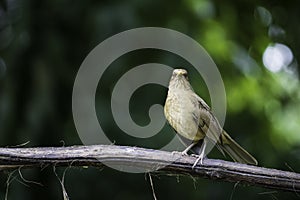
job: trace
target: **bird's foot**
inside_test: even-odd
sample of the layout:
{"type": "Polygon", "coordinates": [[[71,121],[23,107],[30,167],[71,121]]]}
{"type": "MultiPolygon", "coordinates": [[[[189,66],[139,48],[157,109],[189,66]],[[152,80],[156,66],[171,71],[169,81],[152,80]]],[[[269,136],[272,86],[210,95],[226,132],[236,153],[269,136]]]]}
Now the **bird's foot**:
{"type": "Polygon", "coordinates": [[[189,149],[188,148],[183,151],[181,153],[182,156],[187,156],[188,154],[189,149]]]}
{"type": "Polygon", "coordinates": [[[192,167],[193,170],[195,167],[199,162],[200,160],[200,164],[203,165],[203,163],[204,155],[199,155],[199,156],[195,162],[194,163],[192,167]]]}
{"type": "Polygon", "coordinates": [[[181,155],[184,156],[188,156],[187,152],[181,152],[181,155]]]}

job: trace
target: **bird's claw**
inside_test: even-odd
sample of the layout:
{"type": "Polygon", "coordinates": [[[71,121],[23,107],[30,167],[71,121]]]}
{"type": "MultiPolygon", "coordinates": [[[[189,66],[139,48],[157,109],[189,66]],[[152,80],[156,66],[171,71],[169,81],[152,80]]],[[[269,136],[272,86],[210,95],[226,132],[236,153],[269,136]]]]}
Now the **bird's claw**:
{"type": "Polygon", "coordinates": [[[193,170],[198,163],[200,160],[200,164],[203,165],[203,160],[204,156],[203,155],[199,155],[199,156],[195,162],[194,163],[192,167],[193,170]]]}
{"type": "Polygon", "coordinates": [[[188,155],[187,151],[188,153],[189,149],[187,149],[181,152],[182,157],[183,156],[187,156],[188,155]]]}
{"type": "Polygon", "coordinates": [[[188,156],[187,152],[184,151],[180,153],[182,154],[180,155],[184,156],[188,156]]]}

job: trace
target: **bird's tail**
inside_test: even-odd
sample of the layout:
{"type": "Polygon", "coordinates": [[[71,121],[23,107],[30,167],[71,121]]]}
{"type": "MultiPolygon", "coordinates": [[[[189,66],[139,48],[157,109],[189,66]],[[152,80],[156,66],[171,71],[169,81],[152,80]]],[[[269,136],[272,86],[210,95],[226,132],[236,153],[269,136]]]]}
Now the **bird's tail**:
{"type": "Polygon", "coordinates": [[[221,149],[225,151],[233,160],[237,162],[247,164],[256,165],[258,164],[257,160],[244,149],[237,143],[224,131],[223,132],[221,138],[221,143],[220,145],[221,149]]]}

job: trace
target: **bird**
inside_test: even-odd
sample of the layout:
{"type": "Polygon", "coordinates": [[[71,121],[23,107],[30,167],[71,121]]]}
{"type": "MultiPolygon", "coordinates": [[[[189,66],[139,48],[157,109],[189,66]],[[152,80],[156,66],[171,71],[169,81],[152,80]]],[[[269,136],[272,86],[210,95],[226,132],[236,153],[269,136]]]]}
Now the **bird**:
{"type": "Polygon", "coordinates": [[[193,168],[200,162],[201,166],[203,163],[203,158],[205,158],[205,152],[208,142],[213,142],[223,155],[227,154],[236,162],[253,165],[257,165],[258,163],[256,159],[236,142],[231,138],[227,132],[223,129],[207,104],[202,98],[195,93],[188,79],[188,72],[184,69],[174,69],[169,83],[167,96],[164,107],[164,113],[168,122],[180,137],[185,145],[189,144],[183,152],[182,150],[182,155],[186,155],[190,150],[196,153],[198,157],[192,167],[193,168]]]}

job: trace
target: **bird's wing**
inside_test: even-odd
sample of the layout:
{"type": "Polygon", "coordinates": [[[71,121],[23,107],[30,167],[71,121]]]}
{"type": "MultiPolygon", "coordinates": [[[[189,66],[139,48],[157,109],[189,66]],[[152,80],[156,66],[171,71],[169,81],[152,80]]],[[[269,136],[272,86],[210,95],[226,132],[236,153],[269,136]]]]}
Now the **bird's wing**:
{"type": "Polygon", "coordinates": [[[210,108],[204,100],[195,93],[194,94],[195,99],[198,101],[199,106],[200,106],[208,110],[212,110],[210,108]]]}
{"type": "Polygon", "coordinates": [[[222,141],[219,141],[222,138],[220,137],[223,130],[219,124],[218,120],[216,118],[211,111],[210,107],[206,104],[204,100],[197,95],[195,93],[195,100],[196,100],[198,105],[199,111],[198,116],[199,114],[198,120],[199,124],[199,128],[208,138],[214,142],[221,142],[222,144],[222,141]]]}

